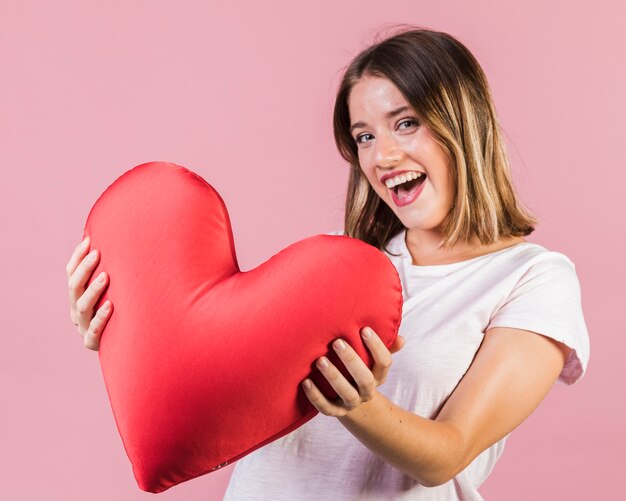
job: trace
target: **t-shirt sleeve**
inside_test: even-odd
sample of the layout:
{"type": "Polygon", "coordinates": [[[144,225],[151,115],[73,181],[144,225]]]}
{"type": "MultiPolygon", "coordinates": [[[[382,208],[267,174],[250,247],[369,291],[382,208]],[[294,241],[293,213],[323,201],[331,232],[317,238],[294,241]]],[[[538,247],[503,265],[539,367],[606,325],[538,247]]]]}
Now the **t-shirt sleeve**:
{"type": "Polygon", "coordinates": [[[564,367],[557,380],[564,384],[572,384],[579,380],[585,373],[589,357],[589,339],[582,309],[580,284],[572,261],[564,255],[556,252],[551,252],[550,256],[531,265],[519,280],[510,294],[494,314],[487,328],[498,327],[518,328],[534,332],[554,339],[568,346],[571,350],[564,367]]]}

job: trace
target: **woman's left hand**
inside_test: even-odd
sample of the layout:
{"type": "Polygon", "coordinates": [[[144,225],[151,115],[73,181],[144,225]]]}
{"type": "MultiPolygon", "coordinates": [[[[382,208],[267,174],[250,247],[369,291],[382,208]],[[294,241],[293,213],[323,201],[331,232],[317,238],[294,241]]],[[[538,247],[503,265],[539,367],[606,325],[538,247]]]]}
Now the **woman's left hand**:
{"type": "Polygon", "coordinates": [[[333,401],[329,401],[321,392],[310,379],[304,379],[303,388],[308,399],[317,409],[321,413],[328,416],[341,417],[362,404],[372,399],[377,391],[377,387],[385,381],[392,362],[391,354],[400,350],[404,344],[404,338],[398,335],[389,350],[378,335],[369,327],[364,327],[361,331],[362,337],[374,360],[374,365],[371,370],[348,343],[338,338],[333,343],[333,348],[356,382],[356,389],[333,364],[325,357],[320,357],[317,361],[317,367],[339,396],[333,401]]]}

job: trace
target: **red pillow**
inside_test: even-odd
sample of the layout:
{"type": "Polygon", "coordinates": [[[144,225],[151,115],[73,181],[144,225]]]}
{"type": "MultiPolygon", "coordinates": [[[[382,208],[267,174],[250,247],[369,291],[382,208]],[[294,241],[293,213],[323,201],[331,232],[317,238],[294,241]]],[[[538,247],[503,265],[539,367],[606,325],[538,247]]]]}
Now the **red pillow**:
{"type": "Polygon", "coordinates": [[[99,358],[115,420],[140,489],[159,493],[178,483],[211,472],[298,428],[317,414],[301,388],[301,381],[310,376],[331,399],[337,396],[313,364],[317,358],[325,354],[353,381],[329,344],[338,336],[348,341],[371,368],[373,361],[358,332],[367,324],[378,333],[389,348],[395,338],[401,321],[402,300],[400,279],[393,265],[383,253],[362,241],[344,236],[316,235],[290,245],[253,270],[239,271],[228,213],[221,196],[202,177],[181,166],[164,162],[148,162],[127,171],[104,191],[90,211],[83,233],[102,254],[93,276],[105,269],[111,283],[96,305],[96,309],[109,297],[115,306],[101,340],[99,358]]]}

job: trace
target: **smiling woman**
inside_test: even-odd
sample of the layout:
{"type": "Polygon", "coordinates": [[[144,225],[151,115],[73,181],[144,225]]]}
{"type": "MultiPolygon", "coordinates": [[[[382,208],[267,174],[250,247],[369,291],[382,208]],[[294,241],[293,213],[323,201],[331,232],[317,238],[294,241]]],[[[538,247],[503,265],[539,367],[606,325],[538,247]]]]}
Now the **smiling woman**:
{"type": "MultiPolygon", "coordinates": [[[[354,331],[332,342],[339,368],[325,356],[316,360],[318,383],[331,385],[338,397],[330,401],[310,378],[301,382],[303,394],[322,415],[237,461],[225,497],[226,501],[334,500],[481,500],[479,489],[501,456],[507,436],[534,411],[556,381],[572,385],[584,375],[589,357],[589,340],[581,305],[581,291],[574,264],[567,256],[523,239],[533,231],[536,221],[520,204],[511,181],[507,157],[487,81],[477,61],[462,43],[446,33],[411,27],[361,51],[349,65],[340,84],[334,109],[334,135],[339,152],[350,166],[344,229],[338,232],[373,245],[388,257],[401,279],[403,303],[399,335],[389,349],[374,330],[361,326],[362,343],[372,355],[373,367],[367,366],[347,339],[358,340],[354,331]]],[[[108,275],[84,288],[98,253],[90,262],[85,246],[77,248],[67,267],[72,317],[88,348],[96,349],[114,306],[108,300],[95,312],[93,307],[110,280],[108,275]]],[[[272,372],[283,378],[280,363],[272,372]]],[[[336,274],[332,285],[342,289],[336,274]]]]}
{"type": "Polygon", "coordinates": [[[412,30],[367,48],[356,57],[345,72],[335,104],[334,129],[338,150],[350,166],[345,225],[346,234],[363,240],[382,249],[389,239],[407,224],[408,211],[398,209],[414,202],[426,205],[426,198],[436,196],[440,206],[435,219],[446,217],[441,226],[444,247],[458,244],[474,235],[481,244],[491,244],[501,238],[529,235],[537,222],[519,203],[513,187],[505,148],[487,80],[479,64],[466,47],[449,35],[428,30],[412,30]],[[420,172],[427,176],[423,195],[404,199],[394,196],[380,185],[385,178],[406,170],[420,172]]]}
{"type": "MultiPolygon", "coordinates": [[[[367,180],[367,184],[374,192],[372,199],[382,209],[393,211],[396,220],[416,231],[423,230],[428,231],[440,224],[449,211],[453,201],[453,184],[447,155],[427,126],[423,119],[418,120],[407,100],[393,82],[387,78],[365,73],[354,84],[347,100],[350,117],[361,117],[350,127],[355,136],[357,167],[367,180]],[[408,181],[407,176],[412,173],[421,180],[419,185],[396,191],[386,185],[389,178],[399,183],[408,181]]],[[[357,224],[354,236],[361,230],[372,231],[357,224]]],[[[362,208],[367,207],[367,201],[362,208]]]]}
{"type": "Polygon", "coordinates": [[[538,406],[556,380],[569,385],[583,377],[589,357],[589,343],[574,264],[564,255],[525,240],[537,222],[521,205],[513,188],[505,149],[486,77],[475,58],[457,39],[445,33],[415,27],[403,30],[359,53],[347,68],[339,88],[334,110],[334,132],[337,148],[350,167],[344,230],[336,232],[360,239],[382,250],[396,267],[402,283],[404,303],[398,342],[388,350],[375,333],[362,328],[361,335],[375,362],[371,371],[341,338],[332,347],[355,381],[352,385],[325,356],[316,361],[318,369],[340,396],[334,402],[327,399],[310,379],[301,385],[310,401],[323,415],[237,462],[225,500],[482,500],[479,490],[502,453],[507,436],[538,406]]]}

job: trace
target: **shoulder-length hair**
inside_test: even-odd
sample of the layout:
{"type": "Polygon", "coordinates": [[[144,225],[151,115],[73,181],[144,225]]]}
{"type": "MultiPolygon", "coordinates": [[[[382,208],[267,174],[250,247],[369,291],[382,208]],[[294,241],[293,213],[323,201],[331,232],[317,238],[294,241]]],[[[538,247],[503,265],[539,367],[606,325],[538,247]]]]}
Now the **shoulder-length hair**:
{"type": "Polygon", "coordinates": [[[335,141],[340,154],[351,165],[345,207],[344,234],[364,241],[382,250],[393,236],[403,229],[403,225],[388,205],[381,200],[369,183],[359,165],[357,144],[351,134],[348,100],[352,88],[363,75],[386,77],[397,87],[412,107],[423,125],[428,127],[448,157],[452,172],[454,194],[451,208],[442,225],[444,247],[451,247],[476,235],[482,244],[491,244],[504,237],[529,235],[538,221],[521,206],[511,180],[509,162],[487,79],[478,62],[465,46],[449,34],[423,28],[403,30],[363,50],[349,64],[340,83],[334,108],[333,124],[335,141]]]}

